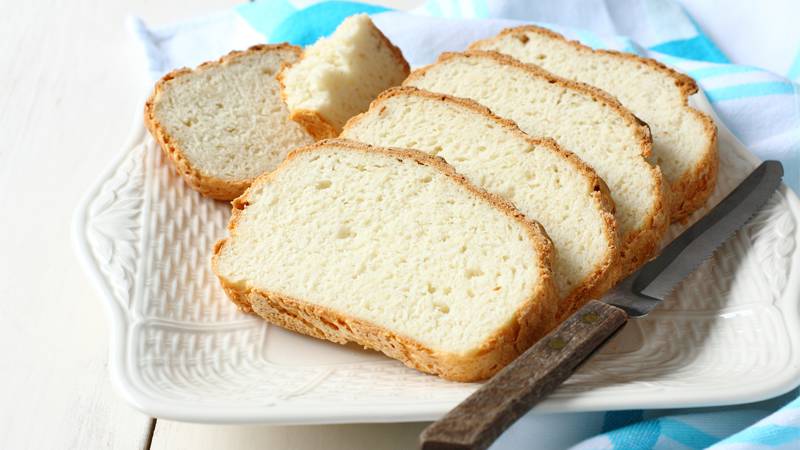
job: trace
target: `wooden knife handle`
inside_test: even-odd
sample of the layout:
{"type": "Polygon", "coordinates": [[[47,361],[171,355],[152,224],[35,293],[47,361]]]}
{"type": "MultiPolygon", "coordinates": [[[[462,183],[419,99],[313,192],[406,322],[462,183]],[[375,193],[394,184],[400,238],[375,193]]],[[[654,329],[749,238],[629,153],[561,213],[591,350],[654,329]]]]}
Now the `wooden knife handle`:
{"type": "Polygon", "coordinates": [[[443,417],[426,428],[421,435],[421,449],[426,450],[479,450],[488,448],[497,437],[537,403],[551,393],[573,373],[575,368],[627,321],[627,315],[622,309],[594,300],[588,303],[559,326],[498,373],[475,392],[443,417]]]}

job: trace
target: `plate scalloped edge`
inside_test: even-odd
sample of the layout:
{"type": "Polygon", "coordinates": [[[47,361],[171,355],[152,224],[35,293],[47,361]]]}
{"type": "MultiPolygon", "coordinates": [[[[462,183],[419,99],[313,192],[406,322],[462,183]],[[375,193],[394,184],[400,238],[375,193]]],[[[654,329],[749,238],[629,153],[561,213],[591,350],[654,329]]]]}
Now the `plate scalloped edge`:
{"type": "MultiPolygon", "coordinates": [[[[417,421],[437,419],[475,389],[475,384],[451,383],[413,371],[391,360],[298,336],[238,313],[219,291],[207,267],[207,249],[224,231],[228,205],[203,199],[184,185],[161,160],[162,156],[138,119],[124,149],[81,200],[72,222],[73,239],[81,262],[103,299],[111,322],[110,367],[112,383],[127,401],[141,411],[156,417],[193,422],[302,424],[417,421]],[[299,361],[272,356],[272,341],[309,356],[299,361]],[[193,268],[181,265],[183,261],[195,261],[193,268]]],[[[571,412],[600,410],[713,406],[757,401],[787,392],[800,383],[800,252],[797,247],[800,200],[784,184],[765,209],[682,284],[664,306],[645,319],[632,321],[607,347],[582,366],[566,384],[533,412],[571,412]],[[731,376],[721,376],[719,368],[731,370],[731,376]]],[[[716,203],[758,163],[717,117],[704,96],[693,97],[696,107],[713,115],[719,129],[721,159],[720,182],[711,203],[716,203]]],[[[680,233],[682,226],[672,226],[670,236],[680,233]]]]}

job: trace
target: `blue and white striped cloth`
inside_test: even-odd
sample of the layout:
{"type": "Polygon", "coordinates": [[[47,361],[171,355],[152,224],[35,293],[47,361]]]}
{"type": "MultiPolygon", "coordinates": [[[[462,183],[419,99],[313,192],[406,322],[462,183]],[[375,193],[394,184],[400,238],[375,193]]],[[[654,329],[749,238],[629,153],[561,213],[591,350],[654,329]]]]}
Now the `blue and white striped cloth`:
{"type": "MultiPolygon", "coordinates": [[[[594,2],[499,0],[428,0],[416,9],[403,13],[378,6],[349,2],[310,2],[306,0],[274,0],[243,4],[232,10],[159,28],[149,28],[139,19],[132,18],[129,24],[144,51],[145,64],[154,80],[175,67],[196,65],[230,50],[262,42],[289,42],[304,46],[333,31],[343,18],[358,12],[371,14],[376,24],[401,48],[412,66],[431,63],[441,51],[460,50],[475,39],[491,36],[504,27],[530,22],[542,24],[595,48],[613,48],[653,57],[695,77],[720,117],[745,145],[763,159],[781,159],[786,166],[786,183],[800,192],[800,52],[786,57],[794,59],[774,67],[788,67],[787,73],[777,74],[759,68],[732,64],[718,46],[708,38],[679,4],[671,0],[623,0],[594,2]]],[[[574,449],[762,449],[800,449],[800,389],[760,403],[732,407],[572,414],[545,417],[528,415],[498,441],[497,448],[558,448],[572,445],[574,449]]],[[[752,34],[762,30],[741,30],[752,34]]]]}

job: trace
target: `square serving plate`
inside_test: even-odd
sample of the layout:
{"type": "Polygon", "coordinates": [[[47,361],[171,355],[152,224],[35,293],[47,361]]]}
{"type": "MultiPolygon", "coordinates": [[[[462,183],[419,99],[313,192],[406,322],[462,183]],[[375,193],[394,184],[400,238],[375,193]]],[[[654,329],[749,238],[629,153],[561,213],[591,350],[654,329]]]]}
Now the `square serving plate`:
{"type": "MultiPolygon", "coordinates": [[[[380,354],[318,340],[293,333],[239,312],[223,293],[210,269],[210,252],[215,241],[223,237],[231,206],[202,197],[182,183],[139,121],[130,140],[113,165],[92,186],[74,216],[74,235],[81,261],[101,294],[111,321],[110,369],[115,387],[133,406],[154,417],[194,422],[307,424],[433,420],[446,412],[475,390],[478,385],[450,382],[414,371],[380,354]]],[[[633,320],[534,412],[555,412],[724,405],[760,400],[788,391],[800,382],[800,254],[797,247],[800,204],[794,193],[783,185],[761,212],[678,287],[670,299],[646,318],[633,320]]],[[[759,163],[715,116],[719,130],[720,171],[717,188],[708,204],[715,205],[759,163]]],[[[696,96],[695,107],[713,115],[711,107],[702,96],[696,96]]],[[[672,225],[669,240],[687,225],[672,225]]],[[[694,214],[690,223],[701,217],[709,208],[694,214]]]]}

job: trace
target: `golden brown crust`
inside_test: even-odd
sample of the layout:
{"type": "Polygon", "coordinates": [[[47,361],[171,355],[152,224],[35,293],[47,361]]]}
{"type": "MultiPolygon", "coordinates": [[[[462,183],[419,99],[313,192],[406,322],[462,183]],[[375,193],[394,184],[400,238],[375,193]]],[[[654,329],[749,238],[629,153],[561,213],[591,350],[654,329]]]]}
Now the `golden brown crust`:
{"type": "Polygon", "coordinates": [[[340,130],[332,124],[324,119],[322,115],[316,111],[301,109],[291,111],[289,118],[299,124],[317,141],[330,138],[334,138],[340,134],[340,130]]]}
{"type": "Polygon", "coordinates": [[[708,146],[704,149],[702,158],[692,170],[683,174],[680,179],[670,181],[670,218],[672,222],[681,221],[704,204],[715,188],[718,169],[717,130],[711,117],[689,106],[689,97],[699,91],[694,79],[667,66],[654,59],[642,57],[634,54],[612,50],[600,49],[596,50],[584,45],[577,41],[569,40],[560,34],[548,29],[532,25],[526,25],[502,30],[499,34],[491,38],[475,41],[470,45],[468,49],[478,49],[483,45],[505,36],[511,36],[526,40],[525,33],[533,33],[563,41],[584,54],[602,54],[625,59],[645,65],[673,79],[683,98],[683,106],[701,121],[708,137],[708,146]]]}
{"type": "MultiPolygon", "coordinates": [[[[425,76],[426,72],[434,65],[448,60],[462,58],[489,58],[500,64],[514,67],[525,71],[533,77],[539,78],[586,96],[612,110],[621,117],[635,133],[640,153],[643,158],[651,154],[652,140],[649,127],[627,109],[615,98],[604,91],[592,86],[557,76],[535,65],[523,63],[509,56],[493,51],[472,50],[460,53],[445,52],[440,55],[436,63],[416,70],[405,80],[404,85],[425,76]]],[[[608,287],[609,288],[623,277],[633,272],[645,262],[654,257],[660,249],[660,241],[665,234],[669,223],[669,198],[660,168],[651,165],[645,161],[648,165],[651,177],[654,181],[651,194],[656,200],[647,215],[643,220],[644,227],[620,237],[620,264],[617,268],[617,279],[612,280],[608,287]]],[[[579,296],[576,304],[582,307],[584,296],[579,296]]],[[[584,295],[596,296],[598,292],[591,292],[584,295]]]]}
{"type": "Polygon", "coordinates": [[[202,63],[196,69],[180,68],[172,71],[165,75],[157,82],[144,107],[144,122],[146,127],[172,163],[176,171],[190,187],[205,196],[218,200],[230,201],[243,193],[251,183],[253,179],[239,180],[226,180],[215,177],[207,173],[200,168],[193,166],[187,158],[183,150],[158,120],[155,114],[155,103],[171,81],[182,76],[202,71],[209,68],[225,64],[255,52],[267,52],[285,50],[289,50],[298,55],[302,52],[301,48],[285,43],[268,45],[264,44],[253,46],[243,51],[233,51],[216,60],[202,63]]]}
{"type": "MultiPolygon", "coordinates": [[[[615,208],[610,192],[605,182],[598,176],[594,170],[573,153],[562,148],[551,138],[534,138],[521,131],[515,122],[495,115],[490,109],[472,100],[424,90],[411,86],[402,86],[388,89],[379,95],[370,105],[370,110],[381,108],[383,102],[395,96],[408,95],[427,98],[460,106],[481,115],[535,146],[544,147],[568,162],[588,181],[587,188],[601,215],[604,222],[603,230],[608,249],[604,257],[592,273],[586,276],[575,289],[559,302],[558,319],[564,319],[590,299],[599,297],[613,286],[620,277],[619,245],[616,221],[613,216],[615,208]]],[[[354,127],[366,116],[365,112],[350,119],[343,129],[354,127]]]]}
{"type": "Polygon", "coordinates": [[[416,341],[361,319],[344,315],[330,309],[281,294],[230,282],[220,275],[217,266],[218,259],[227,241],[235,236],[238,222],[248,204],[249,190],[233,202],[232,216],[228,226],[230,237],[219,241],[214,248],[212,266],[228,296],[245,311],[253,311],[273,323],[294,331],[339,343],[355,342],[399,360],[410,367],[455,381],[474,381],[488,378],[510,362],[555,326],[555,317],[558,299],[552,279],[551,266],[554,249],[542,226],[536,222],[527,219],[508,202],[474,186],[442,159],[414,150],[375,147],[342,139],[331,139],[295,149],[275,171],[261,175],[253,182],[253,186],[268,183],[295,158],[302,153],[321,151],[332,145],[351,151],[378,153],[401,159],[410,159],[419,164],[433,167],[477,197],[488,202],[524,227],[533,242],[539,256],[538,267],[541,281],[508,324],[500,329],[480,347],[466,354],[452,354],[428,348],[416,341]]]}
{"type": "MultiPolygon", "coordinates": [[[[292,109],[290,112],[290,119],[295,121],[306,129],[309,134],[317,140],[327,139],[336,137],[341,133],[341,129],[335,125],[322,114],[318,111],[303,109],[292,109]]],[[[404,77],[408,76],[410,71],[410,67],[403,55],[401,50],[390,41],[370,19],[369,24],[374,35],[387,46],[398,64],[402,67],[404,77]]],[[[277,76],[283,101],[288,105],[284,80],[284,75],[286,71],[294,65],[299,63],[306,55],[302,55],[298,60],[291,64],[284,64],[279,72],[277,76]]]]}

